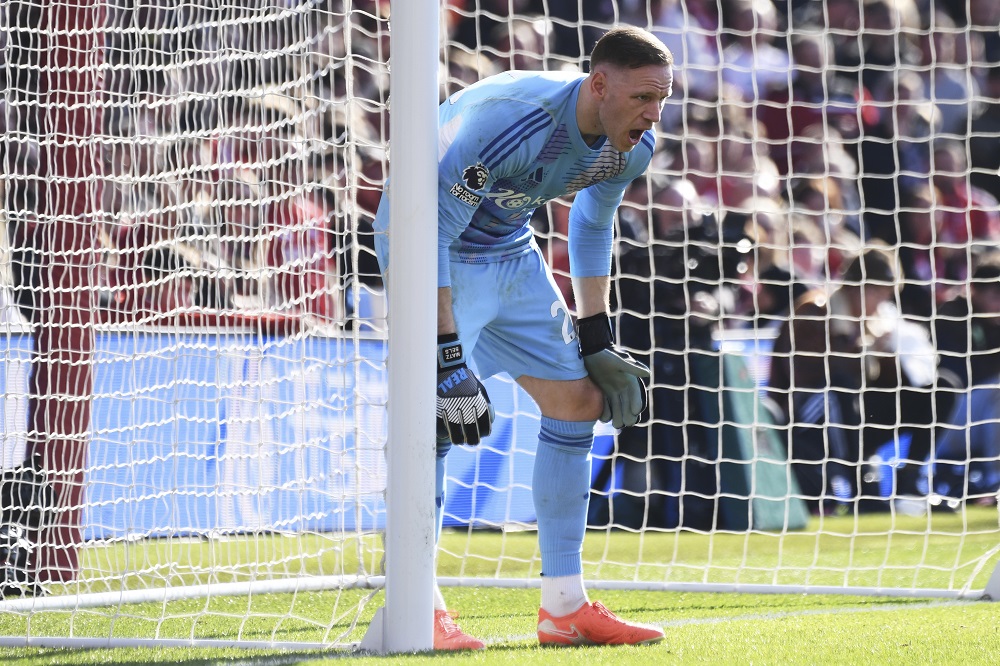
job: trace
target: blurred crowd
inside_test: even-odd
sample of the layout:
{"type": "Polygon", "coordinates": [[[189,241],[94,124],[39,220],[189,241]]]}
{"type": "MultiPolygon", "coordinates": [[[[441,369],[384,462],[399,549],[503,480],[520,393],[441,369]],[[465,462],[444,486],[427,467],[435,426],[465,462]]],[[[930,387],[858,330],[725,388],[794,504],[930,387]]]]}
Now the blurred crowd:
{"type": "MultiPolygon", "coordinates": [[[[662,115],[655,158],[646,177],[633,182],[620,213],[617,298],[620,340],[653,367],[650,427],[620,434],[618,452],[635,462],[634,496],[643,498],[642,520],[703,527],[720,517],[718,509],[684,511],[677,496],[716,497],[720,440],[703,405],[704,388],[717,386],[719,339],[749,338],[752,349],[768,348],[763,367],[751,368],[770,389],[763,405],[772,423],[786,434],[798,487],[813,511],[890,507],[890,498],[959,498],[994,504],[1000,485],[1000,448],[993,432],[1000,417],[1000,255],[1000,4],[991,0],[663,0],[609,3],[548,2],[548,17],[530,0],[513,3],[518,20],[506,21],[508,1],[474,3],[479,13],[465,16],[459,2],[446,71],[456,87],[506,68],[578,68],[580,56],[609,22],[628,22],[652,29],[676,58],[674,93],[662,115]]],[[[572,302],[566,244],[569,202],[553,202],[535,218],[566,299],[572,302]]]]}
{"type": "MultiPolygon", "coordinates": [[[[738,333],[786,345],[764,381],[781,380],[773,409],[778,422],[846,433],[847,466],[860,464],[905,429],[917,455],[926,456],[942,429],[978,420],[965,387],[987,385],[1000,375],[1000,307],[995,294],[1000,218],[1000,1],[977,0],[448,0],[442,19],[441,97],[506,68],[587,71],[585,54],[609,24],[630,23],[649,28],[671,49],[676,61],[674,91],[663,112],[652,168],[631,186],[620,213],[619,337],[654,367],[654,386],[679,390],[693,381],[687,355],[715,348],[721,335],[738,333]],[[817,354],[861,361],[797,373],[794,360],[808,332],[797,324],[817,317],[836,322],[817,354]],[[844,404],[818,410],[809,397],[837,389],[844,404]],[[910,389],[914,404],[879,398],[910,389]],[[870,270],[890,287],[866,290],[870,270]]],[[[104,77],[105,180],[100,221],[100,311],[105,321],[140,321],[157,313],[211,309],[287,313],[331,324],[350,323],[380,310],[371,223],[387,168],[390,1],[379,0],[254,0],[237,5],[114,0],[109,5],[104,77]]],[[[534,226],[568,301],[568,201],[555,201],[535,213],[534,226]]],[[[817,495],[860,493],[860,473],[848,472],[847,488],[832,488],[839,471],[817,464],[799,476],[817,495]]],[[[943,485],[937,490],[956,496],[995,494],[1000,477],[987,460],[978,487],[943,485]]],[[[653,418],[679,424],[691,416],[671,412],[680,396],[654,392],[653,418]]],[[[818,439],[819,455],[800,451],[802,460],[830,456],[829,434],[818,439]]],[[[924,475],[905,491],[926,494],[936,490],[924,475]]],[[[30,235],[30,220],[14,219],[9,234],[30,235]]],[[[20,148],[22,167],[33,154],[30,146],[20,148]]],[[[24,192],[14,210],[31,210],[24,192]]],[[[11,237],[15,252],[25,238],[11,237]]]]}

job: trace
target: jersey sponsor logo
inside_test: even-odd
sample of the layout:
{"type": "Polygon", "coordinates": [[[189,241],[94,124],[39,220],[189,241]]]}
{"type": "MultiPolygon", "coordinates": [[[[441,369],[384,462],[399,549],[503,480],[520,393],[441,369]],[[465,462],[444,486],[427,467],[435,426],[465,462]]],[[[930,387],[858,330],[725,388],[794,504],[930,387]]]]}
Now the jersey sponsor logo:
{"type": "Polygon", "coordinates": [[[539,197],[532,197],[526,194],[509,189],[501,189],[500,191],[487,193],[485,196],[496,205],[501,208],[507,210],[514,210],[526,208],[536,208],[545,203],[547,199],[539,197]]]}
{"type": "Polygon", "coordinates": [[[478,207],[482,200],[482,197],[468,190],[461,183],[455,183],[450,190],[449,193],[461,202],[473,207],[478,207]]]}
{"type": "Polygon", "coordinates": [[[480,190],[486,185],[489,175],[488,169],[481,163],[474,164],[476,165],[466,167],[462,174],[462,178],[468,187],[474,190],[480,190]]]}

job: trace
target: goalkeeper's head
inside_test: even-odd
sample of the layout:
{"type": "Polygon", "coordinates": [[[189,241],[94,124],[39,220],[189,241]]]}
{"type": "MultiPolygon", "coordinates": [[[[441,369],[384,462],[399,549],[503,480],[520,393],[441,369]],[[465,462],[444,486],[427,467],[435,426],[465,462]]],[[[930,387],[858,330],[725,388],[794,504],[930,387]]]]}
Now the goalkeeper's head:
{"type": "Polygon", "coordinates": [[[612,29],[597,41],[590,58],[591,71],[581,89],[578,110],[579,127],[585,139],[593,145],[603,135],[614,148],[622,152],[629,152],[639,144],[645,131],[650,130],[659,119],[666,99],[672,92],[673,76],[672,72],[673,56],[664,44],[648,31],[633,26],[620,26],[612,29]]]}
{"type": "Polygon", "coordinates": [[[620,26],[612,29],[603,35],[594,46],[590,58],[591,72],[604,64],[623,69],[637,69],[648,66],[663,66],[672,67],[674,62],[671,52],[656,36],[646,30],[632,26],[620,26]]]}

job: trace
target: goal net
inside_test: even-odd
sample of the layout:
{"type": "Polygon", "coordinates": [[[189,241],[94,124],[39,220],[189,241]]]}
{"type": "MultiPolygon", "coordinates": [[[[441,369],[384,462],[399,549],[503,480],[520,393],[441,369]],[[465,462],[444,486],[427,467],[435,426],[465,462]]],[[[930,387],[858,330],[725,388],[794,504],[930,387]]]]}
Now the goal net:
{"type": "MultiPolygon", "coordinates": [[[[253,0],[240,3],[109,0],[10,0],[2,11],[4,188],[0,344],[3,596],[0,602],[0,644],[352,646],[361,640],[384,583],[389,314],[373,250],[372,220],[388,170],[390,25],[389,0],[253,0]]],[[[697,0],[452,0],[442,3],[440,96],[505,69],[585,71],[587,49],[613,24],[650,28],[670,47],[676,60],[674,92],[664,109],[650,170],[630,187],[619,213],[613,308],[618,341],[653,369],[648,418],[622,434],[598,426],[584,570],[588,585],[654,589],[832,592],[964,598],[1000,593],[998,535],[1000,342],[997,245],[1000,241],[1000,15],[992,2],[697,0]]],[[[505,375],[486,381],[498,415],[492,436],[476,449],[457,447],[449,455],[444,530],[437,559],[443,585],[536,585],[540,571],[530,484],[540,414],[527,396],[505,375]]],[[[570,304],[567,241],[569,200],[555,200],[535,213],[537,238],[570,304]]]]}

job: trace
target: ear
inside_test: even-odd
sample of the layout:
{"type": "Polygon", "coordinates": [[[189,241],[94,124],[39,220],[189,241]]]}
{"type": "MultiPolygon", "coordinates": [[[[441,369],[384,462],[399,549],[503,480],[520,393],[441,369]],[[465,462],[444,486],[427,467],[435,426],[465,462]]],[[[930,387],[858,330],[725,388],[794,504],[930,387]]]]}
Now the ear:
{"type": "Polygon", "coordinates": [[[605,71],[602,69],[598,69],[591,72],[589,83],[590,89],[594,98],[598,100],[603,100],[607,93],[608,81],[605,71]]]}

